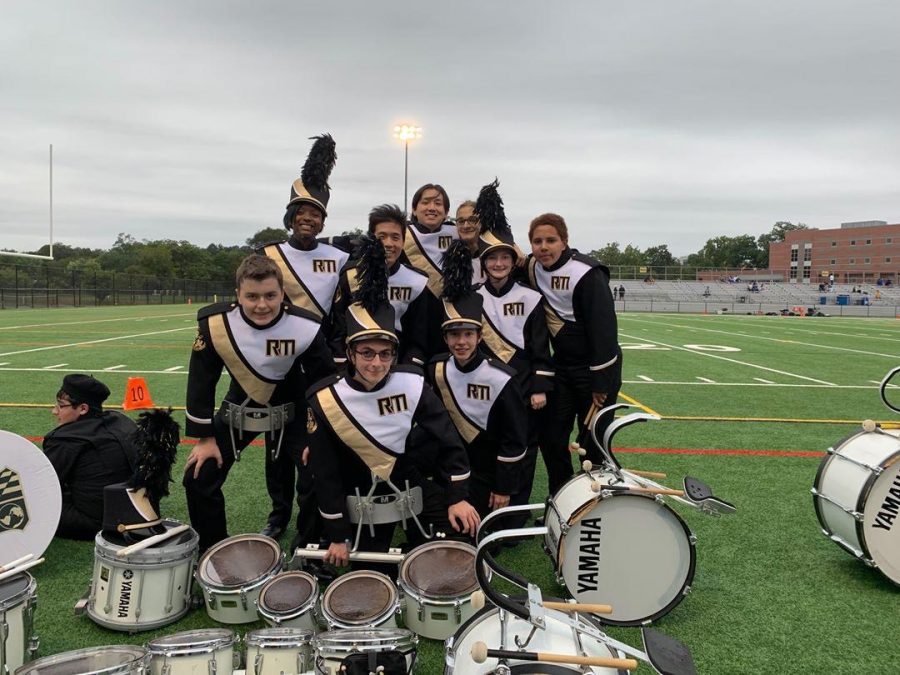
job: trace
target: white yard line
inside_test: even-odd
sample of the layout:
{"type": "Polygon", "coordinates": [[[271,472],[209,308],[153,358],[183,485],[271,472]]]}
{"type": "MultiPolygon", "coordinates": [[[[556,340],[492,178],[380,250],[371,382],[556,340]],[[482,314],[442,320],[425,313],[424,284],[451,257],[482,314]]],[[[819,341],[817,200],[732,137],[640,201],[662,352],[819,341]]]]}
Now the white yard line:
{"type": "Polygon", "coordinates": [[[80,342],[56,345],[35,348],[4,353],[0,353],[0,357],[28,353],[73,347],[119,340],[140,337],[169,333],[178,331],[191,330],[190,326],[181,328],[171,329],[146,333],[127,335],[80,342]]]}
{"type": "Polygon", "coordinates": [[[758,382],[771,385],[771,384],[775,384],[774,382],[762,378],[754,377],[753,379],[758,382]]]}
{"type": "Polygon", "coordinates": [[[672,345],[637,336],[620,333],[624,337],[643,341],[677,350],[683,351],[701,356],[720,360],[766,371],[780,374],[824,385],[835,386],[835,384],[825,381],[756,364],[751,363],[707,352],[699,351],[676,345],[672,345]]]}
{"type": "Polygon", "coordinates": [[[640,380],[623,380],[623,384],[632,385],[640,385],[649,384],[667,386],[689,386],[687,385],[706,387],[712,386],[731,387],[753,387],[776,388],[812,388],[873,390],[877,390],[877,387],[869,385],[844,385],[822,384],[792,383],[768,383],[768,384],[756,382],[712,382],[686,381],[656,381],[648,382],[640,380]]]}
{"type": "Polygon", "coordinates": [[[4,363],[0,363],[0,366],[4,366],[9,365],[9,362],[2,362],[4,363]]]}
{"type": "MultiPolygon", "coordinates": [[[[0,372],[44,372],[48,371],[79,372],[96,372],[102,369],[81,367],[75,368],[64,368],[60,367],[45,368],[29,367],[0,367],[0,372]]],[[[126,373],[147,374],[180,375],[187,375],[187,371],[155,370],[119,370],[114,372],[126,373]]],[[[69,364],[60,364],[64,366],[69,364]]]]}
{"type": "Polygon", "coordinates": [[[646,382],[654,382],[654,380],[646,376],[642,375],[638,375],[637,377],[646,382]]]}
{"type": "Polygon", "coordinates": [[[60,364],[56,364],[43,367],[42,370],[49,370],[58,368],[69,365],[66,363],[58,363],[60,364]]]}
{"type": "Polygon", "coordinates": [[[696,379],[706,383],[715,383],[715,381],[710,379],[698,376],[696,376],[696,379]]]}
{"type": "Polygon", "coordinates": [[[168,368],[164,369],[164,372],[173,372],[181,369],[185,366],[177,365],[179,366],[175,366],[168,368]]]}
{"type": "Polygon", "coordinates": [[[175,316],[193,316],[193,313],[183,314],[180,313],[172,315],[155,315],[151,316],[130,318],[129,317],[82,321],[59,322],[40,324],[32,324],[0,327],[0,330],[11,330],[27,328],[38,328],[55,326],[74,325],[90,324],[108,322],[137,321],[142,321],[146,319],[167,318],[175,316]]]}
{"type": "Polygon", "coordinates": [[[105,371],[115,371],[126,367],[126,364],[120,364],[118,365],[112,366],[102,369],[105,371]]]}

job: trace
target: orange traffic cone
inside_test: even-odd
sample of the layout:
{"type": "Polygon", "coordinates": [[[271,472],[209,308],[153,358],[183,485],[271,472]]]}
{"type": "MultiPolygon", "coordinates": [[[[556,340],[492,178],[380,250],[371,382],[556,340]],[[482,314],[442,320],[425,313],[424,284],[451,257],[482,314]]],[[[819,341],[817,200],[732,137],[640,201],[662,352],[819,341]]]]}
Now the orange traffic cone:
{"type": "Polygon", "coordinates": [[[155,407],[145,378],[141,377],[129,377],[126,387],[123,405],[124,410],[131,410],[146,409],[155,407]]]}

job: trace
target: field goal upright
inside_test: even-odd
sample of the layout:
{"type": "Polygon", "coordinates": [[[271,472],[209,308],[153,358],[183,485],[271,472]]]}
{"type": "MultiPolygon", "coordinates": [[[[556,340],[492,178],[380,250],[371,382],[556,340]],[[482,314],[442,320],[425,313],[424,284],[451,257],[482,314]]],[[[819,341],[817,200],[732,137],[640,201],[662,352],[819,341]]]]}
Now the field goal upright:
{"type": "Polygon", "coordinates": [[[4,256],[48,260],[54,260],[53,251],[54,242],[53,235],[53,146],[51,143],[49,149],[49,213],[48,234],[49,248],[48,255],[35,254],[11,250],[0,250],[0,256],[4,256]]]}

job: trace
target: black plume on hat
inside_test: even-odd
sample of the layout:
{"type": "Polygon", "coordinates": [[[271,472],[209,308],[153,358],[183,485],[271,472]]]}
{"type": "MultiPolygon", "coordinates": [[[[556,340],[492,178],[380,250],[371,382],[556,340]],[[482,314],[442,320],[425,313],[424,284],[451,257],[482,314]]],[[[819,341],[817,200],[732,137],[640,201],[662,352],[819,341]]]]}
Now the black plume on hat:
{"type": "Polygon", "coordinates": [[[498,191],[499,182],[496,178],[493,182],[484,186],[480,192],[474,210],[475,215],[480,219],[481,229],[479,255],[483,257],[489,252],[498,248],[504,247],[512,249],[515,258],[518,254],[515,248],[514,238],[506,217],[502,199],[498,191]]]}
{"type": "Polygon", "coordinates": [[[456,239],[443,255],[443,277],[444,283],[442,296],[443,306],[442,329],[446,330],[459,327],[474,327],[481,328],[483,300],[482,296],[474,290],[472,283],[473,269],[471,252],[464,241],[456,239]]]}
{"type": "Polygon", "coordinates": [[[301,170],[301,176],[293,182],[291,189],[291,195],[288,207],[298,203],[310,203],[321,209],[323,214],[327,215],[327,206],[330,195],[330,188],[328,180],[336,162],[336,143],[330,134],[323,134],[319,136],[310,137],[315,141],[301,170]]]}
{"type": "Polygon", "coordinates": [[[398,339],[395,330],[395,311],[388,299],[388,285],[389,275],[383,243],[369,234],[360,239],[360,243],[357,250],[360,256],[356,266],[358,286],[352,297],[353,303],[346,309],[347,343],[364,338],[381,338],[397,343],[398,339]]]}
{"type": "Polygon", "coordinates": [[[169,494],[169,485],[171,481],[171,468],[176,458],[178,445],[180,441],[180,428],[171,415],[171,410],[155,409],[141,414],[137,422],[138,432],[135,436],[134,445],[137,457],[137,466],[128,486],[133,489],[145,488],[153,507],[158,510],[160,500],[169,494]]]}
{"type": "Polygon", "coordinates": [[[110,396],[110,390],[105,384],[89,375],[81,374],[69,374],[64,377],[61,389],[73,404],[86,404],[92,408],[101,408],[103,402],[110,396]]]}

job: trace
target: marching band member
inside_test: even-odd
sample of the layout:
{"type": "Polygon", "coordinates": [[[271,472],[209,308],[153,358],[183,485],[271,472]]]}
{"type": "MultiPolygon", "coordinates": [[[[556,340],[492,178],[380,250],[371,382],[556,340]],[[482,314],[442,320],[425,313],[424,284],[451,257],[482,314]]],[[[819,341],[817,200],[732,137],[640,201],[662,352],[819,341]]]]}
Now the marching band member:
{"type": "MultiPolygon", "coordinates": [[[[346,503],[347,496],[368,491],[376,480],[378,490],[388,487],[380,481],[390,480],[395,486],[421,485],[424,493],[423,519],[439,525],[444,520],[455,530],[473,536],[481,519],[467,499],[470,472],[464,447],[439,399],[425,382],[421,370],[413,366],[394,365],[397,345],[394,311],[387,299],[387,270],[377,268],[378,255],[373,251],[370,265],[362,271],[355,302],[346,310],[348,375],[328,378],[311,387],[308,397],[311,409],[308,423],[310,464],[315,476],[315,487],[326,535],[330,544],[324,561],[337,565],[347,565],[351,530],[346,503]],[[435,472],[445,491],[422,478],[413,463],[420,449],[408,441],[414,426],[435,439],[441,448],[435,472]]],[[[387,551],[396,523],[375,525],[374,538],[367,527],[361,528],[360,550],[387,551]]],[[[379,249],[381,242],[375,241],[369,244],[379,249]]]]}
{"type": "MultiPolygon", "coordinates": [[[[531,285],[542,294],[555,362],[554,390],[549,399],[541,436],[541,450],[547,467],[550,493],[554,494],[573,473],[568,443],[576,416],[581,432],[596,409],[615,403],[621,384],[622,354],[618,344],[616,315],[609,285],[609,269],[596,260],[569,248],[567,227],[563,217],[548,212],[537,217],[530,223],[529,234],[533,255],[527,263],[531,285]]],[[[582,440],[589,460],[599,462],[599,452],[589,437],[582,440]]],[[[612,420],[607,418],[596,428],[599,435],[612,420]]]]}
{"type": "Polygon", "coordinates": [[[265,431],[266,454],[286,455],[297,463],[306,444],[304,391],[309,382],[335,371],[318,317],[285,301],[281,269],[269,258],[252,254],[243,260],[236,273],[237,303],[221,302],[202,308],[198,313],[198,331],[192,348],[187,389],[186,435],[200,439],[187,460],[183,479],[191,523],[199,534],[201,552],[228,536],[222,487],[237,456],[260,432],[265,431]],[[219,410],[215,413],[215,390],[224,366],[231,377],[230,387],[219,410]]]}
{"type": "MultiPolygon", "coordinates": [[[[372,238],[380,240],[385,254],[388,271],[388,299],[395,311],[395,331],[399,341],[398,352],[398,362],[424,366],[427,341],[429,294],[426,289],[428,278],[426,274],[402,262],[401,257],[407,225],[405,215],[397,206],[385,204],[374,208],[369,214],[368,229],[369,237],[363,239],[363,243],[371,242],[372,238]]],[[[352,303],[352,297],[359,287],[358,275],[360,270],[360,262],[351,262],[342,271],[333,308],[331,344],[333,354],[344,356],[346,352],[346,329],[345,316],[347,307],[352,303]]],[[[365,257],[372,247],[367,245],[364,251],[359,251],[359,258],[365,257]]]]}
{"type": "Polygon", "coordinates": [[[511,505],[529,504],[538,450],[538,428],[547,400],[547,396],[554,386],[549,344],[549,336],[541,294],[513,279],[520,256],[505,215],[502,199],[497,191],[500,182],[496,181],[482,188],[474,210],[482,225],[480,266],[485,270],[486,282],[477,290],[483,299],[483,340],[480,347],[492,358],[501,361],[515,370],[517,383],[524,396],[527,420],[528,453],[523,461],[519,491],[510,498],[511,505]]]}
{"type": "Polygon", "coordinates": [[[443,334],[450,353],[434,357],[428,366],[428,377],[445,405],[456,428],[465,443],[472,472],[470,483],[470,500],[482,516],[495,509],[508,506],[511,494],[517,493],[521,463],[526,455],[526,420],[522,394],[517,383],[515,370],[501,362],[486,357],[477,349],[482,340],[482,295],[474,291],[471,284],[471,259],[469,249],[463,241],[450,245],[444,265],[443,334]]]}
{"type": "Polygon", "coordinates": [[[466,200],[457,207],[455,223],[459,239],[465,243],[473,259],[473,269],[472,284],[476,285],[485,282],[484,269],[478,262],[482,247],[480,237],[482,226],[478,216],[475,212],[476,201],[466,200]]]}
{"type": "MultiPolygon", "coordinates": [[[[329,316],[340,273],[349,258],[348,252],[316,240],[323,229],[330,192],[328,180],[336,160],[335,142],[329,134],[317,136],[301,171],[301,176],[292,183],[290,197],[283,220],[284,226],[292,233],[287,242],[264,245],[259,252],[273,259],[281,270],[286,295],[291,303],[312,313],[321,321],[326,340],[330,334],[329,316]]],[[[260,533],[277,538],[282,534],[290,519],[294,494],[295,469],[291,458],[283,453],[276,463],[268,453],[266,459],[266,484],[273,506],[266,525],[260,533]]],[[[307,477],[297,477],[300,509],[315,510],[315,504],[306,504],[312,491],[307,477]]]]}

